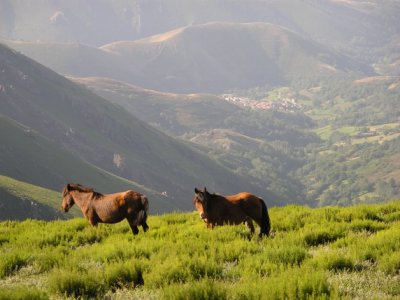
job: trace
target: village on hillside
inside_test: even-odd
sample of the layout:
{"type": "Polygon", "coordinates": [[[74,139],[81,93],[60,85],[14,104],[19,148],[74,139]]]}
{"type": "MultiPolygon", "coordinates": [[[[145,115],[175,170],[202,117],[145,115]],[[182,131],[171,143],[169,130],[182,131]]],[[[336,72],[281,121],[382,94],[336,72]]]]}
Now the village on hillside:
{"type": "Polygon", "coordinates": [[[277,110],[285,112],[294,112],[300,110],[301,106],[298,104],[294,98],[280,98],[276,101],[256,100],[251,99],[244,97],[238,96],[231,94],[224,94],[220,96],[225,100],[239,106],[248,108],[256,110],[277,110]]]}

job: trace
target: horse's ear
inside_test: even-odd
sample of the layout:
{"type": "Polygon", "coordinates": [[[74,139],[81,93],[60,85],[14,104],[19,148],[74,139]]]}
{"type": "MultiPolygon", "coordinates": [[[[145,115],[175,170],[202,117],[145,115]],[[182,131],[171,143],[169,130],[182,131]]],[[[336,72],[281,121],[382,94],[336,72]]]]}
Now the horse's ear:
{"type": "Polygon", "coordinates": [[[196,194],[199,193],[199,189],[198,191],[197,187],[195,187],[194,191],[196,194]]]}
{"type": "Polygon", "coordinates": [[[208,193],[207,189],[206,188],[205,186],[204,188],[204,193],[208,193]]]}

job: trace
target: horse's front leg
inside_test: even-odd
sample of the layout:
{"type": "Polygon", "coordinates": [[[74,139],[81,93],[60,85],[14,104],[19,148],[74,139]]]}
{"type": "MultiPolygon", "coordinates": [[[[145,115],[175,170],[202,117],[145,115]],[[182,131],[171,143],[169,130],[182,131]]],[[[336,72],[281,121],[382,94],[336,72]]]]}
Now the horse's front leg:
{"type": "Polygon", "coordinates": [[[250,230],[251,235],[253,235],[255,231],[255,228],[251,219],[249,218],[248,217],[245,221],[245,222],[247,226],[250,230]]]}
{"type": "Polygon", "coordinates": [[[99,226],[98,225],[98,221],[93,217],[88,217],[88,219],[91,225],[95,227],[99,226]]]}

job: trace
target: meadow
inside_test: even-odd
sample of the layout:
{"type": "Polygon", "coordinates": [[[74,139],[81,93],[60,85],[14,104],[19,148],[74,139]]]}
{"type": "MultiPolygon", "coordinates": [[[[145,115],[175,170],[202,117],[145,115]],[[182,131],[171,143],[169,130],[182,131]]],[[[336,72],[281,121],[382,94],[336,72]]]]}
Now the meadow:
{"type": "Polygon", "coordinates": [[[22,222],[6,221],[0,223],[0,299],[64,299],[68,298],[133,299],[354,299],[400,299],[400,201],[382,204],[341,207],[310,208],[303,206],[289,206],[269,209],[273,231],[269,238],[250,237],[245,225],[217,227],[212,230],[206,228],[196,213],[175,213],[149,217],[150,230],[133,237],[127,222],[111,225],[100,224],[96,229],[81,217],[66,221],[46,221],[28,220],[22,222]]]}

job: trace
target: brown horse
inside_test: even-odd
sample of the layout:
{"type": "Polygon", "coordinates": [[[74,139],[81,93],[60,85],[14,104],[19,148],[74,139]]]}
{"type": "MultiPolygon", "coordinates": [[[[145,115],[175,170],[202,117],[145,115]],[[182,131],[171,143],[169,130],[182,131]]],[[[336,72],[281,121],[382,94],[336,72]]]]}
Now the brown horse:
{"type": "Polygon", "coordinates": [[[130,190],[123,192],[112,194],[106,194],[104,195],[94,191],[92,188],[85,187],[79,184],[69,184],[65,185],[62,193],[63,199],[61,206],[65,213],[76,203],[84,215],[94,227],[99,223],[116,223],[121,221],[126,218],[135,236],[139,231],[137,226],[141,225],[145,233],[148,229],[147,221],[148,206],[149,206],[147,197],[137,192],[130,190]]]}
{"type": "Polygon", "coordinates": [[[251,234],[253,234],[255,230],[252,220],[253,220],[261,227],[260,236],[264,235],[268,236],[270,231],[270,220],[267,208],[263,200],[255,195],[246,192],[242,192],[234,195],[226,196],[215,194],[210,194],[205,187],[203,192],[195,188],[194,204],[201,217],[208,227],[212,228],[216,225],[235,224],[246,223],[250,230],[251,234]]]}

